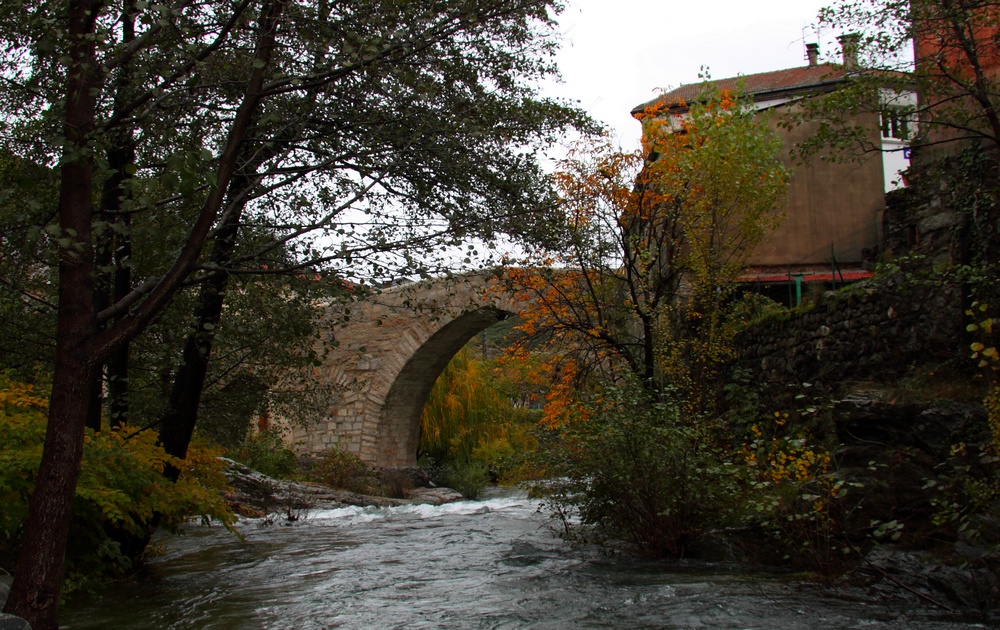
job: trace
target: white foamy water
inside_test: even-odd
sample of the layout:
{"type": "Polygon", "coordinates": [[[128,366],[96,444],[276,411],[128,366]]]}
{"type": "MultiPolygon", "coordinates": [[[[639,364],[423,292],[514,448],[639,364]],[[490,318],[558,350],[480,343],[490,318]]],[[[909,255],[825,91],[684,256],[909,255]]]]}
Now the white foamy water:
{"type": "Polygon", "coordinates": [[[148,575],[92,600],[73,602],[63,608],[61,623],[68,629],[349,629],[546,629],[613,628],[868,629],[986,627],[929,611],[873,601],[845,601],[829,597],[819,588],[767,574],[748,574],[713,566],[634,562],[572,547],[554,536],[536,502],[518,494],[437,506],[405,506],[379,509],[354,507],[306,512],[295,523],[266,525],[249,519],[239,525],[246,541],[240,542],[222,528],[189,527],[187,535],[162,539],[166,554],[152,562],[148,575]]]}

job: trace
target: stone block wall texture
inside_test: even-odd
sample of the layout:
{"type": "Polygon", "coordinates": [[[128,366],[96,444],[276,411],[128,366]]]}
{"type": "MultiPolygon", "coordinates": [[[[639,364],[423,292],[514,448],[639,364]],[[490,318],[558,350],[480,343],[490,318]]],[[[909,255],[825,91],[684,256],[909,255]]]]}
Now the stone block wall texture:
{"type": "Polygon", "coordinates": [[[304,418],[299,422],[285,422],[289,444],[303,455],[318,456],[333,448],[344,450],[372,465],[386,467],[415,466],[422,408],[435,380],[455,353],[477,333],[522,308],[512,297],[496,290],[491,274],[471,274],[393,287],[352,302],[327,305],[318,321],[325,332],[317,342],[317,350],[322,359],[305,380],[326,393],[326,411],[314,418],[304,418]]]}
{"type": "Polygon", "coordinates": [[[950,147],[918,147],[914,149],[915,161],[909,175],[913,185],[886,195],[885,234],[885,248],[896,255],[915,254],[923,257],[928,269],[938,265],[965,264],[997,264],[1000,260],[1000,217],[996,203],[997,190],[1000,186],[996,151],[961,142],[950,147]],[[948,149],[943,155],[939,150],[948,149]],[[930,150],[930,156],[922,154],[930,150]]]}
{"type": "MultiPolygon", "coordinates": [[[[875,279],[826,296],[811,308],[759,324],[739,337],[737,367],[749,370],[755,377],[776,386],[820,381],[834,386],[840,381],[900,375],[913,365],[931,365],[968,355],[964,287],[958,282],[921,283],[912,279],[937,268],[947,268],[969,262],[972,256],[968,240],[969,210],[960,210],[975,200],[977,211],[995,219],[997,210],[983,190],[991,190],[995,182],[992,173],[957,173],[954,159],[924,160],[911,176],[913,186],[887,194],[883,228],[883,253],[893,259],[905,256],[914,257],[915,274],[875,279]]],[[[995,223],[977,246],[984,248],[990,261],[1000,249],[1000,220],[995,223]]]]}
{"type": "Polygon", "coordinates": [[[903,375],[912,365],[932,365],[956,357],[961,350],[964,316],[960,286],[943,284],[914,286],[897,277],[876,282],[860,283],[836,293],[827,293],[821,303],[764,321],[743,333],[737,340],[737,358],[733,367],[749,371],[755,379],[776,386],[809,382],[836,385],[845,380],[861,380],[875,376],[882,378],[903,375]]]}

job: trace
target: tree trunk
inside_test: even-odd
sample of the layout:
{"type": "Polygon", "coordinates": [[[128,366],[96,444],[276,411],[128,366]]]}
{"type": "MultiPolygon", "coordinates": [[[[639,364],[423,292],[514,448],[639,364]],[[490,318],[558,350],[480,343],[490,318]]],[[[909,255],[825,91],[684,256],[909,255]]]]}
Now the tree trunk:
{"type": "MultiPolygon", "coordinates": [[[[185,341],[181,364],[174,377],[169,396],[167,408],[160,419],[160,443],[168,454],[183,459],[192,438],[203,393],[216,332],[222,319],[225,293],[231,276],[224,270],[232,264],[232,255],[238,240],[240,225],[249,195],[256,181],[256,172],[275,152],[275,147],[246,146],[239,162],[239,169],[230,182],[227,199],[230,209],[214,237],[210,260],[217,273],[202,284],[194,315],[194,328],[185,341]]],[[[175,481],[179,472],[169,466],[164,473],[175,481]]],[[[247,133],[251,138],[255,135],[257,121],[256,116],[247,133]]]]}
{"type": "Polygon", "coordinates": [[[57,628],[57,609],[74,496],[82,459],[84,431],[92,396],[96,367],[92,350],[85,345],[96,331],[91,230],[93,181],[93,157],[86,147],[87,136],[93,130],[97,94],[102,78],[98,72],[92,35],[100,4],[77,0],[69,6],[70,64],[66,82],[67,94],[64,132],[67,146],[60,171],[59,217],[61,226],[57,326],[57,342],[49,416],[43,453],[33,495],[29,505],[28,521],[5,611],[25,618],[35,630],[53,630],[57,628]]]}
{"type": "Polygon", "coordinates": [[[35,630],[56,630],[58,604],[73,503],[82,460],[84,431],[98,366],[137,336],[168,303],[195,266],[229,187],[251,123],[260,100],[264,74],[272,53],[277,26],[286,3],[282,0],[270,0],[261,7],[258,45],[245,96],[236,112],[220,155],[216,175],[217,187],[210,190],[184,244],[170,268],[140,305],[129,311],[129,301],[122,300],[103,317],[95,313],[94,258],[92,231],[94,180],[94,157],[88,144],[95,127],[96,103],[104,78],[96,56],[95,25],[103,7],[100,0],[69,0],[67,11],[67,47],[66,102],[63,131],[65,151],[60,164],[60,252],[56,355],[48,424],[43,453],[11,589],[4,611],[24,617],[35,630]],[[101,331],[97,323],[105,317],[122,318],[101,331]]]}
{"type": "MultiPolygon", "coordinates": [[[[108,288],[109,303],[117,303],[132,291],[131,263],[130,258],[132,253],[130,228],[131,224],[131,214],[121,214],[123,185],[129,177],[125,169],[135,158],[134,138],[129,132],[116,150],[108,152],[109,165],[114,171],[105,184],[102,206],[109,222],[120,222],[124,229],[112,231],[110,264],[114,265],[108,288]]],[[[116,427],[125,424],[128,419],[128,377],[130,342],[125,342],[113,351],[105,366],[107,377],[109,426],[116,427]]]]}
{"type": "MultiPolygon", "coordinates": [[[[29,509],[28,521],[30,525],[26,529],[5,611],[25,618],[35,630],[57,629],[57,608],[63,573],[63,562],[72,514],[72,507],[83,451],[84,428],[90,395],[93,368],[82,355],[71,351],[57,356],[49,420],[41,463],[29,509]]],[[[70,326],[77,322],[65,322],[70,326]]]]}
{"type": "MultiPolygon", "coordinates": [[[[194,430],[208,367],[214,336],[213,330],[205,328],[206,325],[215,326],[220,321],[223,303],[223,292],[228,280],[224,276],[201,289],[195,320],[199,328],[188,336],[185,343],[182,362],[175,375],[170,394],[168,408],[161,418],[160,442],[167,453],[180,458],[185,457],[194,430]]],[[[176,479],[178,472],[168,471],[171,478],[176,479]]]]}
{"type": "MultiPolygon", "coordinates": [[[[229,283],[229,275],[224,271],[220,271],[201,287],[195,314],[195,328],[186,339],[182,361],[174,378],[167,408],[160,420],[160,442],[167,453],[184,459],[195,428],[216,332],[221,321],[224,302],[224,295],[229,283]]],[[[231,263],[231,256],[236,244],[245,201],[238,200],[215,238],[211,257],[212,265],[222,270],[231,263]]],[[[234,178],[230,188],[229,199],[245,199],[244,191],[252,183],[245,173],[234,178]]],[[[164,472],[176,481],[178,471],[171,469],[164,472]]]]}
{"type": "MultiPolygon", "coordinates": [[[[132,291],[131,257],[132,253],[131,213],[122,213],[124,186],[131,178],[128,166],[135,162],[136,151],[135,130],[131,127],[126,127],[117,134],[113,145],[107,152],[108,166],[112,174],[105,182],[102,194],[102,210],[107,216],[108,223],[117,223],[123,227],[119,230],[109,230],[112,248],[109,262],[113,267],[107,295],[110,295],[110,303],[117,303],[132,291]]],[[[107,362],[109,426],[116,427],[125,424],[128,419],[128,375],[130,343],[124,343],[113,352],[107,362]]],[[[115,80],[115,115],[119,113],[134,95],[135,90],[131,59],[119,66],[115,80]]],[[[121,18],[122,32],[122,44],[131,44],[135,39],[135,0],[124,0],[121,18]]]]}

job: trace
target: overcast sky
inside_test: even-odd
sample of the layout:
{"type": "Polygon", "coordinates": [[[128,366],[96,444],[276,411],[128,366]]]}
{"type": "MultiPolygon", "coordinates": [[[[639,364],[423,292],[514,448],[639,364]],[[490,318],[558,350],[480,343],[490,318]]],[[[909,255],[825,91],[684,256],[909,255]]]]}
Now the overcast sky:
{"type": "Polygon", "coordinates": [[[545,88],[548,94],[579,101],[579,105],[597,119],[612,127],[622,147],[628,149],[638,146],[639,124],[629,116],[630,109],[656,96],[658,88],[671,88],[698,81],[699,68],[707,65],[712,76],[717,79],[806,65],[804,43],[819,42],[822,56],[837,54],[835,38],[839,33],[824,32],[817,34],[813,28],[819,8],[833,4],[836,0],[684,0],[565,0],[566,8],[559,20],[564,39],[558,61],[565,83],[545,88]]]}

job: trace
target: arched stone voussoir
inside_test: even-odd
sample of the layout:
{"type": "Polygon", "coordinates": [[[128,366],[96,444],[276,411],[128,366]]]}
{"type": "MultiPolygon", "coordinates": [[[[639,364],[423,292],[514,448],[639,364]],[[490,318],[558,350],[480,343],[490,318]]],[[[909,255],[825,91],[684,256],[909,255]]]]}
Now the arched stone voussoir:
{"type": "Polygon", "coordinates": [[[321,320],[329,324],[327,335],[321,335],[323,363],[315,372],[316,378],[333,384],[353,383],[351,395],[331,397],[326,417],[292,428],[291,442],[303,453],[319,454],[333,446],[355,454],[368,463],[382,467],[415,465],[421,413],[432,386],[453,356],[477,333],[522,310],[524,305],[503,291],[494,274],[482,272],[396,286],[373,293],[364,299],[329,306],[321,320]]]}
{"type": "Polygon", "coordinates": [[[378,448],[375,460],[379,466],[411,466],[415,464],[422,410],[433,385],[451,359],[470,339],[483,330],[509,317],[511,313],[490,307],[462,314],[440,328],[409,358],[393,380],[386,395],[377,426],[378,448]]]}

